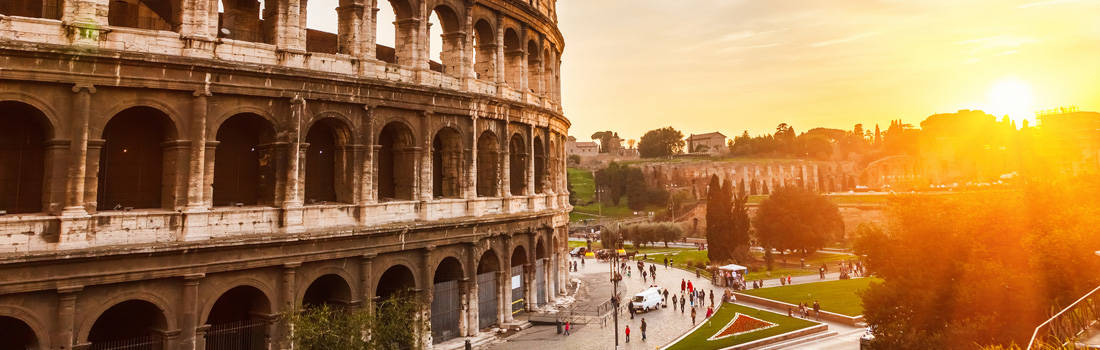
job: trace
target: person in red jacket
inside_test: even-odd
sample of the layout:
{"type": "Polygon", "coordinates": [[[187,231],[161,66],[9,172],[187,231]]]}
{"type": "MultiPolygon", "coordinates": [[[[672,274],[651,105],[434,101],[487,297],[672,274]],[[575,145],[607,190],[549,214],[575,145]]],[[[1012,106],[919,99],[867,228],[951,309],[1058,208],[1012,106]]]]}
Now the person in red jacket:
{"type": "Polygon", "coordinates": [[[708,307],[705,317],[705,318],[709,318],[711,317],[713,313],[713,309],[712,307],[708,307]]]}
{"type": "Polygon", "coordinates": [[[681,293],[683,293],[684,292],[686,287],[686,283],[684,279],[682,279],[681,282],[681,293]]]}
{"type": "Polygon", "coordinates": [[[628,343],[630,342],[630,328],[628,324],[625,329],[625,342],[628,343]]]}

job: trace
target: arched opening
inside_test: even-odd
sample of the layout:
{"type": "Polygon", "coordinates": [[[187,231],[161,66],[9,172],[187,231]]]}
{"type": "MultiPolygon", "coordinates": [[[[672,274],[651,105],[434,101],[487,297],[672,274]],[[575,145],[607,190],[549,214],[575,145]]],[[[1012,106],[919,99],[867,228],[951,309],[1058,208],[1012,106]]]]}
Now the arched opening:
{"type": "Polygon", "coordinates": [[[541,58],[539,54],[538,44],[533,40],[529,40],[527,46],[526,52],[527,60],[526,64],[528,81],[528,91],[537,94],[543,94],[544,91],[541,85],[543,83],[541,63],[541,58]]]}
{"type": "Polygon", "coordinates": [[[462,306],[459,282],[463,277],[463,270],[460,262],[455,257],[447,257],[437,266],[433,280],[433,295],[431,307],[431,329],[434,343],[439,343],[457,337],[459,333],[459,326],[462,306]]]}
{"type": "Polygon", "coordinates": [[[453,128],[448,127],[442,129],[437,132],[432,145],[432,156],[433,198],[456,198],[461,197],[462,163],[462,154],[463,150],[461,137],[458,131],[453,128]]]}
{"type": "Polygon", "coordinates": [[[214,303],[204,323],[209,326],[205,335],[206,349],[215,350],[228,349],[261,349],[266,348],[267,342],[269,320],[272,318],[270,302],[266,295],[257,288],[249,286],[237,286],[223,293],[214,303]]]}
{"type": "Polygon", "coordinates": [[[324,305],[335,308],[343,308],[349,305],[351,301],[351,288],[343,278],[338,275],[333,274],[329,274],[320,277],[309,285],[304,294],[302,302],[303,307],[318,307],[324,305]]]}
{"type": "Polygon", "coordinates": [[[544,193],[546,189],[546,158],[545,149],[541,137],[535,137],[533,142],[534,154],[534,177],[535,193],[544,193]]]}
{"type": "Polygon", "coordinates": [[[88,341],[92,350],[108,349],[146,349],[151,350],[163,348],[164,334],[168,331],[166,319],[161,309],[149,302],[141,300],[128,300],[115,305],[108,309],[96,319],[88,335],[88,341]]]}
{"type": "Polygon", "coordinates": [[[477,270],[478,304],[478,329],[484,329],[490,327],[497,323],[497,318],[499,306],[499,286],[497,274],[501,270],[499,256],[491,249],[481,255],[478,263],[477,270]]]}
{"type": "Polygon", "coordinates": [[[504,36],[505,72],[505,82],[514,89],[520,89],[522,86],[522,73],[525,63],[523,59],[524,54],[518,34],[511,28],[506,28],[504,36]]]}
{"type": "Polygon", "coordinates": [[[386,270],[379,279],[376,289],[376,297],[383,299],[387,299],[391,297],[397,296],[402,293],[412,293],[416,287],[414,275],[405,265],[395,265],[386,270]]]}
{"type": "Polygon", "coordinates": [[[557,100],[557,92],[555,84],[555,78],[557,74],[555,65],[555,61],[549,49],[544,49],[542,61],[543,71],[543,94],[549,97],[553,100],[557,100]]]}
{"type": "Polygon", "coordinates": [[[267,0],[263,2],[255,0],[220,0],[218,4],[220,12],[218,20],[219,28],[217,35],[221,38],[261,43],[274,44],[275,17],[278,6],[274,5],[274,0],[267,0]]]}
{"type": "Polygon", "coordinates": [[[234,115],[219,126],[216,138],[218,144],[215,150],[215,162],[213,188],[213,201],[215,206],[250,205],[274,205],[276,163],[275,162],[274,127],[263,117],[249,113],[234,115]]]}
{"type": "Polygon", "coordinates": [[[489,197],[498,196],[499,170],[499,151],[497,135],[490,131],[486,131],[478,138],[477,155],[477,195],[480,197],[489,197]]]}
{"type": "Polygon", "coordinates": [[[162,202],[163,194],[171,194],[170,180],[174,170],[164,171],[167,158],[171,155],[163,143],[175,138],[174,128],[167,115],[160,111],[149,107],[134,107],[123,111],[116,115],[108,122],[103,131],[104,146],[99,155],[98,192],[97,204],[98,210],[119,210],[127,208],[152,208],[171,207],[167,200],[162,202]]]}
{"type": "Polygon", "coordinates": [[[40,347],[36,335],[31,327],[21,320],[12,317],[0,316],[0,349],[25,350],[39,349],[40,347]]]}
{"type": "Polygon", "coordinates": [[[181,23],[181,18],[183,11],[181,0],[110,0],[108,14],[108,21],[111,26],[127,27],[152,30],[178,31],[181,23]]]}
{"type": "Polygon", "coordinates": [[[349,142],[348,128],[335,118],[326,118],[318,121],[311,126],[306,138],[308,145],[306,158],[305,189],[305,199],[307,203],[313,203],[336,202],[347,203],[351,202],[350,190],[351,172],[347,157],[346,147],[349,142]]]}
{"type": "Polygon", "coordinates": [[[526,147],[523,138],[518,134],[514,134],[509,143],[510,190],[512,195],[524,195],[527,187],[527,178],[528,156],[526,147]]]}
{"type": "Polygon", "coordinates": [[[413,134],[409,128],[400,122],[391,122],[383,128],[378,138],[379,150],[377,172],[377,186],[379,200],[385,201],[390,200],[413,200],[416,159],[413,134]]]}
{"type": "Polygon", "coordinates": [[[547,174],[545,175],[548,185],[548,189],[558,193],[562,193],[565,192],[561,190],[558,178],[559,174],[560,162],[562,161],[561,154],[554,137],[553,136],[549,142],[549,155],[546,168],[547,174]]]}
{"type": "Polygon", "coordinates": [[[0,209],[12,214],[38,212],[43,211],[45,178],[46,141],[52,136],[48,121],[44,114],[30,105],[11,101],[0,102],[0,120],[5,120],[5,127],[0,129],[0,209]]]}
{"type": "Polygon", "coordinates": [[[429,66],[433,70],[454,76],[458,75],[460,69],[463,45],[466,33],[461,32],[461,27],[456,12],[451,8],[445,5],[439,5],[433,9],[429,19],[428,29],[430,60],[429,66]]]}
{"type": "Polygon", "coordinates": [[[306,30],[306,51],[311,52],[334,54],[341,52],[339,37],[346,35],[346,31],[351,30],[349,21],[352,13],[348,11],[338,12],[342,6],[351,5],[352,1],[344,0],[300,0],[302,28],[306,30]],[[335,17],[336,21],[331,20],[335,17]]]}
{"type": "Polygon", "coordinates": [[[61,0],[6,0],[0,2],[0,15],[28,17],[54,19],[60,19],[61,0]]]}
{"type": "Polygon", "coordinates": [[[415,13],[413,8],[407,0],[377,0],[378,7],[376,25],[376,58],[389,63],[394,63],[409,67],[415,63],[412,61],[415,47],[411,44],[418,32],[419,21],[414,18],[415,13]]]}
{"type": "Polygon", "coordinates": [[[495,81],[496,75],[496,62],[495,58],[497,45],[496,40],[496,33],[489,21],[480,18],[474,25],[474,70],[476,78],[488,81],[495,81]]]}
{"type": "Polygon", "coordinates": [[[510,274],[511,278],[511,303],[512,307],[510,312],[515,313],[522,311],[526,309],[526,293],[528,286],[526,286],[527,281],[525,272],[528,262],[527,253],[523,246],[516,246],[512,253],[511,258],[510,274]]]}

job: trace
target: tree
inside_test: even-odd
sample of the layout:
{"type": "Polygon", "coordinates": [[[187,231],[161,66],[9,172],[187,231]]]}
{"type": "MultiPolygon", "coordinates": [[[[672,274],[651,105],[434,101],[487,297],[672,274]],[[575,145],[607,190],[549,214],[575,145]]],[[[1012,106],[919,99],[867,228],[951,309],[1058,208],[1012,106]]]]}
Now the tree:
{"type": "Polygon", "coordinates": [[[638,143],[638,148],[641,158],[667,157],[676,154],[680,154],[683,150],[685,143],[683,133],[670,127],[666,127],[649,131],[643,135],[638,143]]]}
{"type": "Polygon", "coordinates": [[[732,206],[729,218],[730,244],[732,248],[731,256],[736,263],[743,264],[752,259],[749,253],[750,235],[751,224],[747,204],[748,195],[745,190],[744,180],[742,180],[737,187],[738,188],[732,197],[732,206]]]}
{"type": "Polygon", "coordinates": [[[724,186],[716,175],[712,175],[707,191],[706,225],[705,232],[708,249],[707,254],[710,261],[718,263],[724,262],[729,258],[730,252],[728,248],[729,238],[728,236],[729,216],[731,205],[731,199],[729,196],[728,183],[724,186]]]}
{"type": "Polygon", "coordinates": [[[784,186],[776,189],[760,205],[754,221],[758,239],[766,249],[772,248],[801,251],[804,256],[824,246],[828,241],[840,238],[843,233],[843,223],[837,206],[826,198],[801,187],[793,186],[784,186]]]}
{"type": "Polygon", "coordinates": [[[573,155],[569,155],[567,159],[569,163],[569,164],[578,165],[581,163],[581,159],[580,155],[574,154],[573,155]]]}
{"type": "Polygon", "coordinates": [[[351,308],[333,307],[326,304],[314,307],[307,307],[286,312],[281,317],[293,331],[289,337],[295,348],[306,350],[341,349],[393,349],[414,347],[420,340],[417,334],[423,334],[426,329],[423,325],[424,321],[419,319],[421,306],[412,292],[403,292],[379,301],[373,314],[366,308],[351,308]]]}
{"type": "Polygon", "coordinates": [[[612,148],[612,143],[618,140],[618,136],[616,132],[608,131],[601,131],[595,133],[591,135],[591,139],[594,140],[599,141],[600,144],[599,153],[605,153],[609,152],[612,148]]]}
{"type": "Polygon", "coordinates": [[[884,235],[864,235],[858,247],[867,255],[871,267],[885,282],[872,284],[863,294],[864,315],[875,336],[871,346],[880,349],[947,349],[1026,344],[1037,325],[1099,284],[1100,259],[1093,255],[1100,242],[1096,229],[1100,224],[1100,181],[1085,178],[1061,183],[1033,183],[1016,190],[974,192],[947,196],[900,195],[887,202],[891,229],[884,235]]]}
{"type": "Polygon", "coordinates": [[[605,227],[600,230],[600,238],[602,246],[607,249],[614,249],[619,248],[623,240],[623,236],[622,232],[618,229],[614,229],[607,227],[605,227]]]}

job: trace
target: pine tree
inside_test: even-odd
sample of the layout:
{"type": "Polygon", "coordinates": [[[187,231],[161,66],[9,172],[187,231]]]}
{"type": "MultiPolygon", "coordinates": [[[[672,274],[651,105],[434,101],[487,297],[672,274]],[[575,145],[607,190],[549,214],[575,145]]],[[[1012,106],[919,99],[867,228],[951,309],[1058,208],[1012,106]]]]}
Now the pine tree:
{"type": "Polygon", "coordinates": [[[732,202],[729,220],[730,241],[729,245],[731,249],[731,257],[738,263],[743,263],[751,259],[749,252],[750,229],[751,225],[747,207],[747,203],[748,195],[745,190],[744,182],[742,181],[737,192],[732,195],[732,202]]]}
{"type": "Polygon", "coordinates": [[[722,210],[722,203],[721,198],[723,193],[721,183],[717,175],[712,175],[707,191],[707,199],[706,226],[705,231],[708,248],[708,259],[711,261],[718,261],[722,259],[720,249],[717,247],[721,245],[719,238],[723,229],[724,219],[726,212],[722,210]]]}

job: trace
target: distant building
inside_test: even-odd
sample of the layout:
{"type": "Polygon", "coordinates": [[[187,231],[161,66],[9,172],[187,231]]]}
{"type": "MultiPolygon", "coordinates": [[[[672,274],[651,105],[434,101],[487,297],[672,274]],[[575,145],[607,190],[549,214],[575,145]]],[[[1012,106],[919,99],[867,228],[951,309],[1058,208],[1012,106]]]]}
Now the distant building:
{"type": "Polygon", "coordinates": [[[1049,153],[1044,157],[1053,164],[1044,164],[1043,167],[1060,169],[1065,173],[1077,175],[1100,173],[1100,113],[1079,111],[1075,108],[1063,108],[1058,110],[1050,111],[1039,115],[1039,127],[1043,143],[1049,153]]]}
{"type": "Polygon", "coordinates": [[[686,140],[688,153],[697,153],[720,154],[726,153],[727,151],[726,141],[727,137],[719,132],[710,132],[712,133],[698,134],[691,134],[686,140]]]}
{"type": "Polygon", "coordinates": [[[591,141],[583,142],[578,142],[574,139],[566,142],[567,155],[578,155],[583,157],[588,156],[594,156],[599,154],[599,145],[595,142],[591,141]]]}

